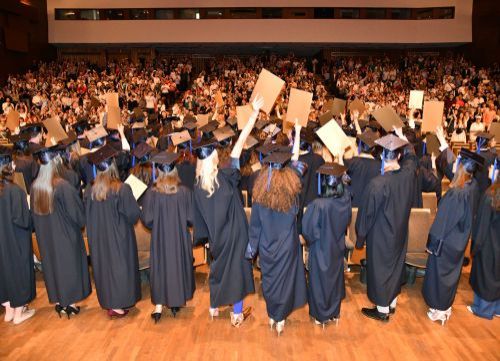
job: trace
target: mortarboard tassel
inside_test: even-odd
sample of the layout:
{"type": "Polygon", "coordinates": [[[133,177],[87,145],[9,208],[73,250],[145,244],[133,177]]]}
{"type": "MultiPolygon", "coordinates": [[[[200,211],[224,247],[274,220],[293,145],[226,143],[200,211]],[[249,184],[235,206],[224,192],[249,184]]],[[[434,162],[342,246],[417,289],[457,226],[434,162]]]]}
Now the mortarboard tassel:
{"type": "Polygon", "coordinates": [[[321,182],[320,173],[318,173],[317,178],[318,195],[319,197],[321,194],[321,182]]]}
{"type": "Polygon", "coordinates": [[[385,150],[383,150],[381,158],[382,158],[381,167],[381,175],[384,175],[385,171],[385,150]]]}
{"type": "Polygon", "coordinates": [[[191,154],[192,152],[192,140],[189,140],[189,148],[191,154]]]}
{"type": "Polygon", "coordinates": [[[156,180],[156,169],[155,164],[156,163],[152,162],[152,174],[153,182],[157,181],[156,180]]]}
{"type": "Polygon", "coordinates": [[[95,180],[96,176],[96,167],[93,163],[92,167],[92,171],[93,177],[95,180]]]}
{"type": "Polygon", "coordinates": [[[482,138],[481,137],[477,143],[477,147],[476,152],[478,155],[481,151],[481,149],[484,145],[486,141],[482,138]]]}
{"type": "Polygon", "coordinates": [[[262,152],[259,152],[259,160],[261,164],[262,162],[262,152]]]}
{"type": "Polygon", "coordinates": [[[358,142],[358,155],[362,154],[361,153],[361,142],[358,142]]]}
{"type": "Polygon", "coordinates": [[[426,142],[423,142],[423,150],[422,155],[423,157],[426,153],[426,142]]]}
{"type": "Polygon", "coordinates": [[[272,168],[271,164],[269,165],[268,174],[267,186],[267,190],[268,192],[270,188],[270,184],[272,175],[272,168]]]}
{"type": "Polygon", "coordinates": [[[498,164],[497,159],[496,157],[494,162],[493,169],[493,170],[491,178],[491,183],[494,184],[495,182],[495,175],[497,168],[498,170],[498,164]]]}

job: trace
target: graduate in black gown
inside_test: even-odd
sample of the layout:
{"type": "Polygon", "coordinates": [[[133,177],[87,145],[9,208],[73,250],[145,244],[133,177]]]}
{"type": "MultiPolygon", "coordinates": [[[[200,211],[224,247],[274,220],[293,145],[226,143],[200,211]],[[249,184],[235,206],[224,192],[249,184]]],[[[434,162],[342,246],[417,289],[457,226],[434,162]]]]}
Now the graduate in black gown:
{"type": "Polygon", "coordinates": [[[302,214],[304,208],[312,201],[318,197],[316,183],[316,172],[319,167],[325,163],[324,159],[319,155],[312,151],[312,143],[314,142],[315,138],[314,132],[309,128],[304,128],[301,130],[300,143],[300,155],[298,160],[306,164],[308,171],[304,176],[303,181],[303,186],[300,199],[300,214],[302,214]]]}
{"type": "Polygon", "coordinates": [[[367,290],[368,298],[377,306],[373,308],[363,308],[362,313],[367,317],[382,321],[389,321],[389,312],[394,313],[398,296],[401,290],[404,278],[408,231],[408,224],[411,208],[416,165],[416,156],[410,152],[401,158],[404,148],[411,147],[400,130],[397,137],[391,134],[378,139],[376,143],[384,148],[382,153],[383,167],[383,174],[376,177],[368,184],[363,197],[363,202],[359,208],[356,224],[356,230],[357,238],[356,247],[361,248],[366,242],[367,266],[367,290]]]}
{"type": "Polygon", "coordinates": [[[145,226],[152,230],[151,235],[150,272],[151,298],[155,308],[151,316],[156,323],[160,320],[163,306],[169,306],[174,317],[181,307],[193,297],[195,286],[192,247],[192,238],[188,228],[193,222],[192,191],[181,184],[175,164],[179,157],[176,153],[161,152],[151,159],[156,169],[154,184],[147,191],[144,197],[141,219],[145,226]]]}
{"type": "Polygon", "coordinates": [[[13,145],[13,156],[16,166],[16,172],[22,173],[26,187],[28,193],[32,183],[32,182],[38,172],[38,164],[33,157],[30,151],[29,145],[30,135],[28,134],[20,134],[22,135],[11,136],[10,141],[13,145]]]}
{"type": "Polygon", "coordinates": [[[363,197],[363,193],[367,185],[372,179],[380,174],[381,163],[379,159],[376,159],[377,154],[375,141],[379,138],[377,134],[368,129],[357,137],[358,149],[358,156],[350,159],[344,159],[344,163],[348,169],[347,173],[352,181],[348,187],[348,189],[352,196],[352,207],[359,207],[362,203],[363,197]]]}
{"type": "Polygon", "coordinates": [[[85,202],[87,233],[95,283],[98,300],[102,308],[107,309],[110,317],[122,317],[128,314],[130,308],[134,306],[141,298],[141,293],[137,247],[134,226],[140,216],[140,209],[129,185],[120,181],[117,167],[113,159],[119,152],[109,144],[90,155],[89,160],[96,169],[96,177],[91,188],[85,192],[85,202]]]}
{"type": "MultiPolygon", "coordinates": [[[[304,267],[302,253],[297,224],[297,218],[299,211],[299,199],[302,185],[301,180],[307,166],[299,160],[299,146],[300,138],[296,135],[293,150],[293,158],[291,153],[274,152],[267,157],[262,162],[268,165],[261,170],[254,186],[249,234],[249,242],[247,248],[247,257],[253,258],[259,253],[262,278],[262,289],[271,328],[275,326],[279,336],[283,332],[286,319],[293,310],[303,306],[307,301],[307,293],[304,267]],[[291,167],[286,166],[292,157],[291,167]]],[[[301,127],[297,124],[295,128],[296,134],[300,134],[301,127]]]]}
{"type": "Polygon", "coordinates": [[[339,164],[333,163],[325,163],[318,171],[320,197],[309,204],[302,220],[302,227],[303,235],[309,247],[309,276],[308,291],[309,313],[316,323],[322,325],[330,321],[339,321],[341,302],[345,297],[344,264],[345,238],[346,231],[350,223],[352,214],[351,196],[346,186],[348,178],[344,176],[347,168],[339,164]]]}
{"type": "Polygon", "coordinates": [[[43,274],[50,304],[56,303],[55,310],[61,315],[62,311],[69,317],[73,314],[79,314],[80,308],[74,304],[84,299],[91,293],[91,288],[86,251],[81,231],[85,224],[85,217],[83,204],[76,189],[58,175],[54,159],[57,155],[55,149],[42,148],[37,154],[41,166],[37,177],[33,183],[30,195],[30,200],[34,226],[43,264],[43,274]]]}
{"type": "Polygon", "coordinates": [[[434,222],[430,229],[427,247],[430,254],[428,258],[422,292],[425,300],[430,308],[427,314],[432,321],[441,321],[443,325],[449,318],[451,314],[451,309],[456,293],[461,273],[465,250],[468,242],[473,220],[472,210],[474,198],[473,175],[477,168],[483,166],[484,160],[481,156],[463,148],[460,152],[461,160],[449,189],[441,200],[434,222]]]}
{"type": "Polygon", "coordinates": [[[13,183],[13,176],[14,170],[11,151],[0,146],[0,230],[0,286],[0,304],[5,307],[4,321],[19,324],[33,316],[35,312],[24,307],[36,297],[33,255],[31,237],[31,217],[27,201],[26,194],[20,187],[13,183]]]}
{"type": "Polygon", "coordinates": [[[484,166],[475,173],[475,177],[478,182],[479,187],[481,195],[483,195],[488,187],[492,184],[488,173],[490,168],[494,163],[497,156],[495,147],[491,146],[494,136],[492,133],[481,132],[476,135],[476,152],[483,157],[485,161],[484,166]]]}
{"type": "Polygon", "coordinates": [[[241,175],[239,169],[239,160],[244,144],[254,125],[264,101],[259,95],[252,104],[254,110],[248,122],[242,131],[231,153],[231,163],[229,168],[218,169],[218,153],[215,147],[218,141],[209,139],[203,141],[195,146],[195,152],[197,157],[196,182],[194,192],[194,236],[197,241],[208,240],[211,257],[209,282],[210,288],[210,306],[209,313],[212,318],[219,315],[219,306],[232,304],[231,322],[233,326],[237,327],[241,325],[247,313],[243,311],[243,300],[246,295],[254,292],[254,283],[251,262],[245,258],[245,251],[248,240],[248,224],[245,212],[243,208],[239,186],[241,175]]]}
{"type": "Polygon", "coordinates": [[[480,204],[477,217],[472,230],[472,254],[473,258],[472,267],[470,275],[470,283],[474,292],[474,303],[466,308],[477,316],[491,320],[494,316],[500,317],[500,234],[500,182],[497,174],[492,177],[496,180],[483,197],[480,204]]]}

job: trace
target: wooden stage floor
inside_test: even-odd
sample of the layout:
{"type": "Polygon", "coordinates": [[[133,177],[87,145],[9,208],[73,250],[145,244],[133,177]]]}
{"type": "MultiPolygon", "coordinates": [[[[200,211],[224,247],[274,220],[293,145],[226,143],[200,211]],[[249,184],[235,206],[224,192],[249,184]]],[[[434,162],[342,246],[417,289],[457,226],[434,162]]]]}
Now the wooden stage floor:
{"type": "Polygon", "coordinates": [[[245,304],[254,308],[252,314],[240,329],[231,328],[229,321],[229,309],[225,309],[217,320],[211,321],[208,316],[209,294],[207,280],[207,267],[201,266],[196,272],[197,288],[194,299],[174,318],[168,313],[157,326],[149,319],[152,308],[147,284],[143,284],[143,298],[125,319],[110,320],[98,304],[95,292],[81,304],[83,312],[70,320],[58,317],[49,304],[41,275],[37,273],[37,298],[32,304],[37,313],[33,318],[18,326],[9,324],[0,321],[0,359],[5,360],[233,360],[466,360],[500,360],[500,317],[490,321],[475,317],[464,308],[471,302],[473,296],[468,281],[468,270],[462,277],[450,320],[444,327],[429,320],[426,315],[426,306],[420,293],[422,282],[421,277],[413,287],[404,287],[396,313],[387,324],[365,318],[360,312],[361,307],[370,306],[364,286],[359,282],[357,273],[347,274],[347,296],[342,305],[341,318],[338,326],[329,325],[324,331],[309,319],[307,306],[295,311],[288,319],[284,333],[279,337],[269,330],[264,301],[260,288],[259,273],[255,272],[258,293],[246,298],[245,304]]]}

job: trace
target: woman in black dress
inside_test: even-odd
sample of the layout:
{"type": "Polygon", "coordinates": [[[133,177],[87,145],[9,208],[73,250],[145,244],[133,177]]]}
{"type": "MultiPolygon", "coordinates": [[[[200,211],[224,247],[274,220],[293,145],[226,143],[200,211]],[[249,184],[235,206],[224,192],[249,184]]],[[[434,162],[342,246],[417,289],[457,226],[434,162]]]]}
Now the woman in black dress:
{"type": "Polygon", "coordinates": [[[69,319],[72,314],[79,314],[80,308],[74,304],[84,299],[91,293],[91,288],[86,251],[81,231],[85,224],[85,217],[83,205],[77,190],[65,180],[58,175],[54,158],[58,155],[54,149],[41,148],[36,154],[41,164],[37,177],[33,183],[30,194],[31,207],[35,231],[43,264],[43,274],[50,303],[56,303],[55,309],[59,316],[64,311],[69,319]]]}
{"type": "Polygon", "coordinates": [[[500,184],[498,176],[496,174],[496,181],[486,192],[481,201],[476,219],[472,231],[472,252],[473,259],[470,277],[470,283],[474,292],[474,303],[466,308],[477,316],[491,320],[494,316],[500,317],[500,234],[500,184]]]}
{"type": "Polygon", "coordinates": [[[481,156],[463,148],[460,152],[461,159],[453,179],[450,184],[450,188],[440,202],[437,214],[429,233],[429,238],[427,247],[430,254],[428,258],[422,292],[425,300],[430,308],[426,315],[433,321],[441,321],[442,325],[451,317],[451,309],[456,293],[461,273],[465,250],[468,243],[473,221],[474,194],[475,190],[473,176],[476,169],[484,164],[484,160],[481,156]]]}
{"type": "Polygon", "coordinates": [[[14,169],[10,150],[2,147],[0,151],[0,228],[3,232],[0,232],[0,304],[6,308],[4,321],[19,324],[33,316],[36,311],[27,309],[26,305],[34,299],[36,294],[34,269],[31,236],[31,217],[25,192],[13,182],[14,169]]]}
{"type": "MultiPolygon", "coordinates": [[[[301,189],[301,178],[305,171],[305,164],[298,161],[300,137],[296,136],[294,141],[293,154],[281,152],[273,152],[262,161],[269,166],[262,169],[256,180],[253,191],[252,210],[249,233],[249,242],[247,248],[247,257],[254,258],[258,253],[260,257],[260,266],[262,274],[262,289],[266,304],[270,327],[274,328],[275,323],[278,336],[283,332],[287,316],[295,309],[304,305],[307,301],[305,273],[297,224],[297,217],[299,213],[299,200],[301,189]],[[291,168],[286,165],[292,159],[291,168]]],[[[300,125],[295,125],[295,134],[300,135],[300,125]]]]}
{"type": "Polygon", "coordinates": [[[345,295],[344,270],[345,235],[350,222],[352,213],[350,192],[346,189],[347,179],[344,175],[347,167],[334,163],[327,163],[318,169],[319,185],[318,183],[320,197],[309,204],[302,220],[302,229],[303,235],[309,247],[309,281],[308,285],[309,313],[318,325],[324,325],[330,321],[338,321],[340,313],[341,302],[345,295]]]}
{"type": "Polygon", "coordinates": [[[106,145],[89,156],[89,160],[96,169],[96,177],[91,188],[85,192],[85,201],[87,232],[96,290],[100,306],[108,310],[109,317],[124,317],[129,311],[141,298],[141,293],[137,247],[134,226],[140,215],[140,209],[129,185],[121,182],[114,158],[119,152],[110,145],[106,145]]]}
{"type": "Polygon", "coordinates": [[[215,147],[218,142],[214,139],[208,139],[195,146],[195,152],[198,159],[196,171],[196,182],[194,192],[194,238],[199,241],[208,241],[212,258],[210,265],[210,304],[209,313],[212,318],[219,315],[218,307],[232,304],[231,324],[236,327],[240,326],[248,313],[243,313],[243,300],[246,295],[254,292],[254,283],[251,262],[245,258],[245,248],[248,242],[248,224],[240,196],[239,184],[241,177],[239,169],[239,160],[244,144],[254,125],[264,100],[258,95],[252,104],[254,110],[248,122],[242,131],[231,153],[231,164],[229,168],[219,169],[218,153],[215,147]]]}
{"type": "Polygon", "coordinates": [[[169,306],[174,317],[181,307],[185,305],[187,300],[192,299],[195,288],[192,248],[192,238],[188,228],[192,223],[192,192],[186,187],[182,185],[175,165],[178,159],[179,154],[163,152],[151,158],[158,175],[152,186],[146,193],[144,197],[141,219],[145,226],[151,230],[150,276],[151,298],[155,308],[151,316],[157,323],[161,319],[163,306],[169,306]]]}

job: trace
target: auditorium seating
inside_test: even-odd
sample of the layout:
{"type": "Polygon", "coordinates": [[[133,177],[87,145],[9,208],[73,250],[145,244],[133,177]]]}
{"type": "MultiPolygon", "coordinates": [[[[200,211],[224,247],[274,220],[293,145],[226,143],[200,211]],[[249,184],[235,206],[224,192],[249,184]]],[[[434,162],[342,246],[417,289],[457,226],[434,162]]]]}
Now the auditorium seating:
{"type": "Polygon", "coordinates": [[[423,208],[426,209],[424,208],[430,209],[431,215],[433,217],[434,217],[437,211],[437,197],[435,193],[431,192],[424,192],[422,193],[423,201],[423,208]]]}
{"type": "Polygon", "coordinates": [[[417,268],[421,269],[426,267],[426,265],[428,254],[426,251],[426,247],[429,231],[432,224],[431,210],[426,208],[421,209],[412,209],[410,216],[409,225],[408,246],[406,259],[407,269],[407,284],[411,285],[415,283],[415,277],[417,268]]]}

